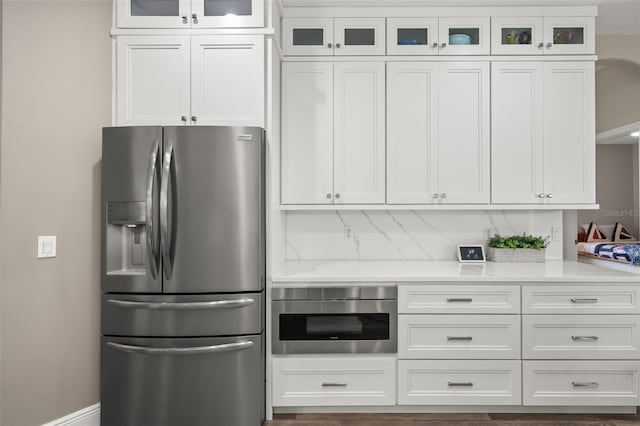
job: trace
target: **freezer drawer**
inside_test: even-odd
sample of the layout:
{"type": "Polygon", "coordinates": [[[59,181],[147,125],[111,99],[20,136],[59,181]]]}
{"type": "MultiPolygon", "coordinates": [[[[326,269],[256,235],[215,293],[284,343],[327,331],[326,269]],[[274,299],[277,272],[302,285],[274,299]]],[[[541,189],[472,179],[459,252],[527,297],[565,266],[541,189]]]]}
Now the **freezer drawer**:
{"type": "Polygon", "coordinates": [[[102,335],[160,337],[213,336],[259,334],[263,329],[263,292],[257,293],[234,293],[211,295],[152,295],[102,294],[102,335]]]}
{"type": "Polygon", "coordinates": [[[102,338],[101,397],[101,426],[138,426],[142,425],[165,426],[187,425],[191,426],[212,425],[257,426],[263,418],[264,382],[264,356],[263,335],[242,337],[157,339],[153,338],[102,338]]]}

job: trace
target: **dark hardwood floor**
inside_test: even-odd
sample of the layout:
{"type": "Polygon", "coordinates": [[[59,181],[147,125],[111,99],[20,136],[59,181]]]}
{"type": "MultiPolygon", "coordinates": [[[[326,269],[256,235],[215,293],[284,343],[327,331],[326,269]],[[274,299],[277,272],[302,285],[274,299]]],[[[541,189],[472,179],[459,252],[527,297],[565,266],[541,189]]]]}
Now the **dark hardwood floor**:
{"type": "Polygon", "coordinates": [[[623,426],[640,425],[640,414],[468,414],[464,413],[456,414],[382,414],[378,413],[366,414],[274,414],[274,420],[263,422],[264,426],[612,426],[623,426]]]}

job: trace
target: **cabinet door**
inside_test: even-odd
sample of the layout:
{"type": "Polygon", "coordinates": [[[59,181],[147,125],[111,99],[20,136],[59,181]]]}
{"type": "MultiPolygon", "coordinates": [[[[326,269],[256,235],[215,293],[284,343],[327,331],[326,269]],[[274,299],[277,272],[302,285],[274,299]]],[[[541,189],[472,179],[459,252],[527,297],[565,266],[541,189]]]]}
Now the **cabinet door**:
{"type": "Polygon", "coordinates": [[[387,203],[392,204],[438,204],[437,189],[437,166],[435,145],[437,138],[438,64],[434,62],[388,62],[387,68],[387,203]]]}
{"type": "Polygon", "coordinates": [[[387,55],[438,55],[438,22],[437,18],[387,18],[387,55]]]}
{"type": "Polygon", "coordinates": [[[334,202],[344,204],[385,203],[385,62],[336,62],[334,66],[335,81],[334,92],[334,202]]]}
{"type": "Polygon", "coordinates": [[[282,46],[284,55],[333,55],[333,18],[283,18],[283,37],[282,46]]]}
{"type": "Polygon", "coordinates": [[[544,49],[543,36],[543,18],[539,17],[495,17],[491,19],[491,53],[501,55],[515,54],[520,55],[535,55],[542,54],[544,49]]]}
{"type": "Polygon", "coordinates": [[[516,204],[521,203],[543,203],[545,199],[539,197],[543,191],[543,66],[541,62],[492,62],[491,98],[492,124],[491,149],[491,197],[492,203],[516,204]]]}
{"type": "Polygon", "coordinates": [[[193,11],[192,24],[194,28],[226,28],[249,27],[264,27],[264,0],[193,0],[193,11]]]}
{"type": "Polygon", "coordinates": [[[445,62],[439,64],[438,80],[439,84],[437,156],[438,160],[438,187],[441,203],[480,204],[489,203],[489,148],[490,128],[489,113],[490,109],[489,90],[489,62],[445,62]]]}
{"type": "Polygon", "coordinates": [[[471,18],[439,18],[439,40],[440,44],[439,55],[488,55],[490,51],[490,18],[486,17],[475,17],[471,18]]]}
{"type": "Polygon", "coordinates": [[[115,0],[116,14],[116,24],[118,28],[191,28],[191,0],[115,0]]]}
{"type": "Polygon", "coordinates": [[[547,203],[567,204],[572,203],[595,203],[595,101],[594,62],[548,62],[543,64],[544,74],[544,117],[543,121],[544,157],[544,190],[547,203]]]}
{"type": "Polygon", "coordinates": [[[185,124],[190,112],[190,49],[189,36],[118,36],[117,41],[116,89],[117,97],[117,125],[122,126],[145,125],[178,125],[185,124]]]}
{"type": "Polygon", "coordinates": [[[282,66],[282,149],[281,200],[283,204],[332,204],[333,198],[333,64],[324,62],[284,62],[282,66]]]}
{"type": "Polygon", "coordinates": [[[544,54],[595,54],[595,18],[591,17],[552,17],[544,19],[544,41],[545,45],[544,50],[544,54]]]}
{"type": "Polygon", "coordinates": [[[192,82],[191,115],[197,118],[197,123],[205,125],[254,126],[264,127],[264,45],[262,36],[248,35],[217,35],[215,36],[192,36],[192,82]]]}
{"type": "Polygon", "coordinates": [[[334,27],[335,55],[385,55],[385,18],[336,18],[334,21],[334,27]]]}

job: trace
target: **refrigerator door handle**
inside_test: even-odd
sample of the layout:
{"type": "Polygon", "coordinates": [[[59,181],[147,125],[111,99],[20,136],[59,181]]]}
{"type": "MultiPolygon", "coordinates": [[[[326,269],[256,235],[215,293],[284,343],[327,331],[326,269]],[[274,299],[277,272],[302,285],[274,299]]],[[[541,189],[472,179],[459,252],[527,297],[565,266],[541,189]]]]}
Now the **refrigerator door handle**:
{"type": "Polygon", "coordinates": [[[169,210],[169,181],[171,173],[171,167],[174,155],[173,150],[173,144],[167,141],[164,154],[162,170],[160,198],[160,224],[161,240],[164,274],[167,279],[171,278],[173,270],[173,265],[171,257],[171,241],[170,234],[172,230],[169,229],[169,210]]]}
{"type": "Polygon", "coordinates": [[[186,310],[209,309],[235,308],[248,306],[256,302],[251,298],[242,298],[243,299],[199,302],[150,302],[128,301],[113,299],[109,299],[106,303],[123,308],[130,308],[135,309],[137,308],[167,310],[186,310]]]}
{"type": "Polygon", "coordinates": [[[239,341],[241,342],[209,346],[168,348],[149,347],[128,345],[111,342],[106,343],[108,346],[114,349],[126,352],[156,355],[184,355],[208,353],[236,351],[250,348],[254,345],[254,341],[239,341]]]}
{"type": "Polygon", "coordinates": [[[156,251],[156,240],[153,216],[154,183],[157,170],[156,169],[160,144],[159,140],[155,141],[150,157],[149,170],[147,180],[147,186],[145,208],[145,213],[147,233],[147,253],[150,265],[151,276],[154,280],[157,278],[158,262],[158,254],[156,251]]]}

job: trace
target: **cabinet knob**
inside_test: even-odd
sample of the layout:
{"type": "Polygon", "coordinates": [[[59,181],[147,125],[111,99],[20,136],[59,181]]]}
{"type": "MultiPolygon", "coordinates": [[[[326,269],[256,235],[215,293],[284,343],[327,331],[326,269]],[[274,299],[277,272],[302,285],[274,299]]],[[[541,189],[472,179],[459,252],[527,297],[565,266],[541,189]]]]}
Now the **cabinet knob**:
{"type": "Polygon", "coordinates": [[[436,43],[434,42],[431,47],[433,48],[437,48],[438,47],[438,43],[436,43]]]}
{"type": "Polygon", "coordinates": [[[538,198],[544,198],[545,196],[545,194],[541,193],[539,193],[538,196],[538,198]]]}
{"type": "Polygon", "coordinates": [[[544,47],[544,43],[540,42],[539,44],[538,42],[538,48],[540,49],[544,47]]]}
{"type": "Polygon", "coordinates": [[[550,42],[549,41],[546,45],[547,48],[551,48],[553,44],[550,42]]]}
{"type": "Polygon", "coordinates": [[[183,24],[187,24],[188,22],[188,18],[186,14],[183,14],[182,17],[182,22],[183,24]]]}
{"type": "Polygon", "coordinates": [[[447,194],[445,193],[441,193],[440,195],[440,199],[441,198],[443,199],[447,197],[447,194]]]}
{"type": "Polygon", "coordinates": [[[547,196],[545,197],[549,198],[553,198],[553,195],[550,193],[549,193],[545,195],[547,196]]]}
{"type": "Polygon", "coordinates": [[[332,48],[333,46],[333,44],[332,43],[328,43],[327,46],[328,48],[332,48]]]}
{"type": "Polygon", "coordinates": [[[439,196],[439,194],[435,193],[432,195],[432,198],[437,199],[439,196]]]}
{"type": "Polygon", "coordinates": [[[331,197],[332,197],[330,193],[327,193],[326,196],[327,199],[331,199],[331,197]]]}
{"type": "Polygon", "coordinates": [[[191,116],[191,121],[195,123],[196,121],[197,123],[197,117],[195,116],[191,116]]]}
{"type": "Polygon", "coordinates": [[[181,115],[181,121],[185,122],[186,124],[187,120],[187,117],[183,115],[182,117],[181,115]]]}
{"type": "Polygon", "coordinates": [[[341,46],[341,44],[340,43],[336,43],[336,48],[340,48],[341,46]]]}
{"type": "Polygon", "coordinates": [[[447,45],[447,43],[441,43],[440,47],[443,48],[445,48],[447,45]]]}
{"type": "Polygon", "coordinates": [[[340,193],[336,193],[335,196],[336,199],[339,199],[340,197],[340,193]]]}
{"type": "Polygon", "coordinates": [[[193,13],[192,16],[192,21],[194,24],[198,24],[198,18],[196,13],[193,13]]]}

